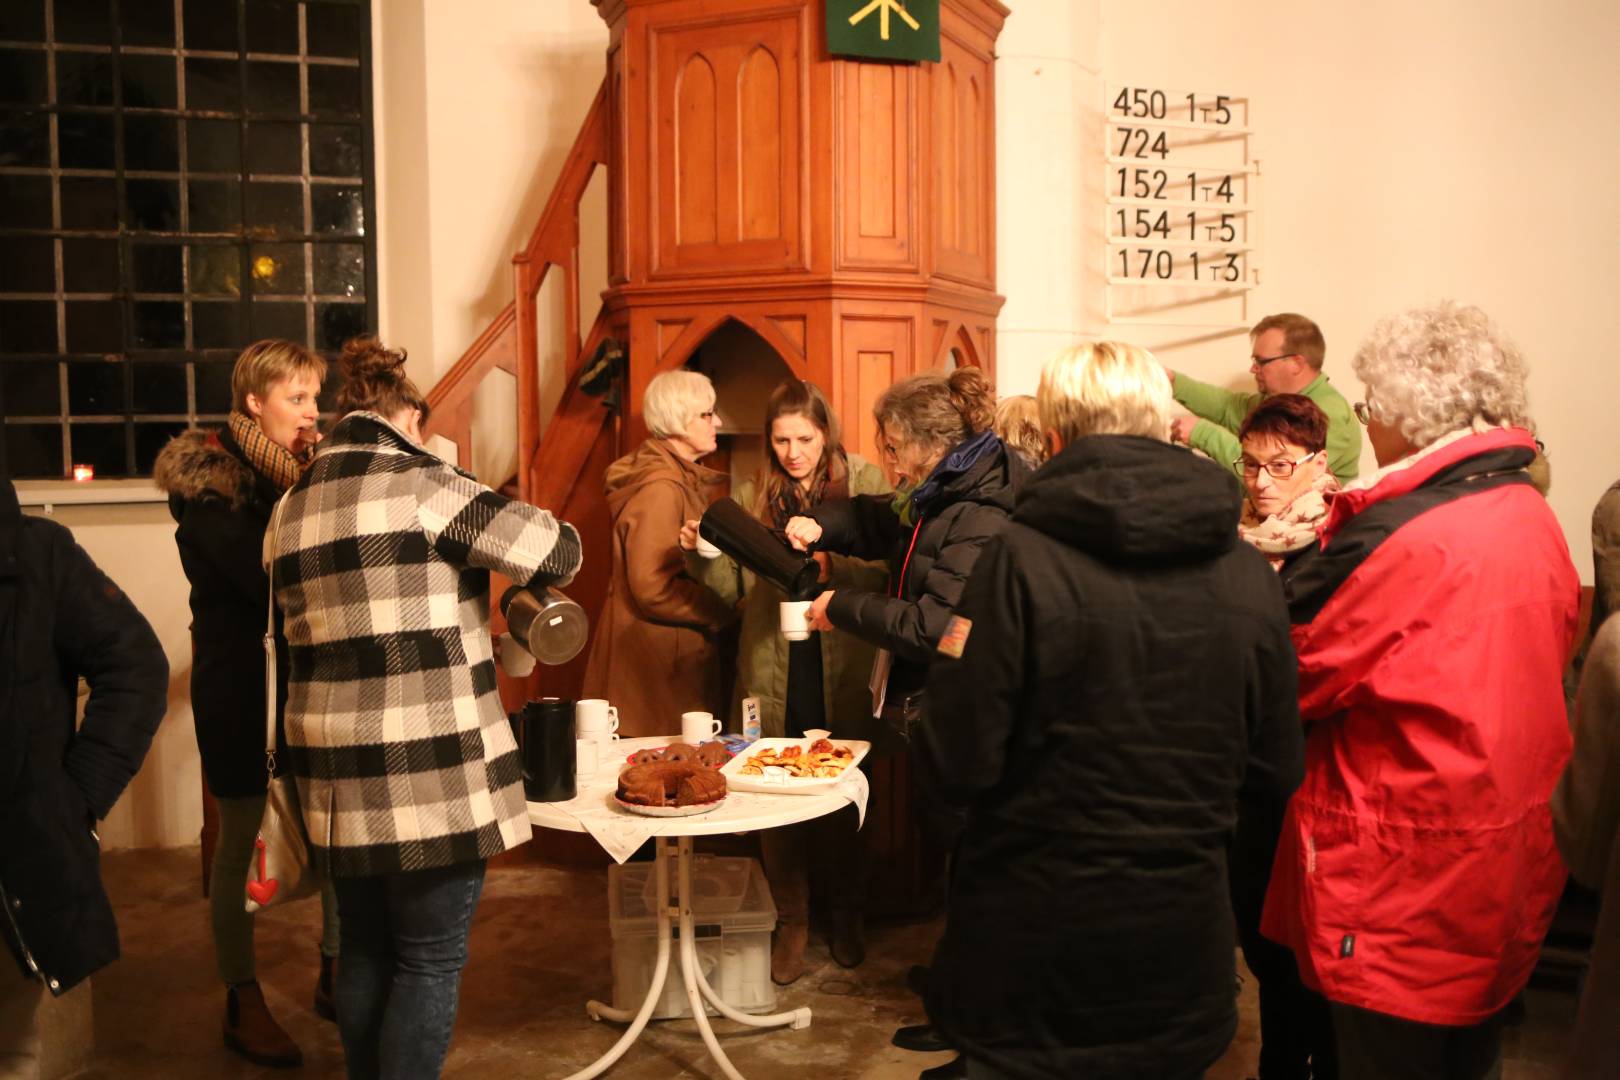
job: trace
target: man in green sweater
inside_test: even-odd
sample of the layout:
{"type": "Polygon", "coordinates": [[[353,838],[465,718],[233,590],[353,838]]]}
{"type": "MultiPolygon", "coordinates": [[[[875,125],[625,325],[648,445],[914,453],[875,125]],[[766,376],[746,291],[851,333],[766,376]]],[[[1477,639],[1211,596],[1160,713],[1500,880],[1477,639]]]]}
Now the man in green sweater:
{"type": "Polygon", "coordinates": [[[1218,463],[1236,469],[1241,450],[1236,433],[1247,415],[1267,395],[1287,393],[1301,394],[1316,403],[1328,417],[1327,448],[1330,470],[1342,485],[1358,476],[1362,432],[1350,405],[1322,372],[1326,344],[1318,325],[1300,314],[1284,313],[1265,317],[1250,331],[1252,372],[1258,392],[1250,394],[1227,390],[1175,372],[1169,372],[1175,400],[1197,417],[1176,419],[1172,431],[1174,440],[1202,451],[1218,463]]]}

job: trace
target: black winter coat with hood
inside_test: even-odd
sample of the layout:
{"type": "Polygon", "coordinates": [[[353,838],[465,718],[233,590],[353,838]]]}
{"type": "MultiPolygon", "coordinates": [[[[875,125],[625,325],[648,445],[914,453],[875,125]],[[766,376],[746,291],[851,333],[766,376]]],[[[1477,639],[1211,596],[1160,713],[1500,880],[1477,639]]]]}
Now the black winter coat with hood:
{"type": "MultiPolygon", "coordinates": [[[[268,785],[264,751],[265,713],[263,637],[268,603],[268,579],[262,564],[263,538],[280,492],[267,477],[251,467],[226,427],[216,432],[188,431],[171,439],[154,464],[154,482],[168,494],[180,559],[189,584],[194,649],[190,689],[197,740],[208,788],[216,797],[237,798],[262,794],[268,785]]],[[[286,702],[288,666],[277,614],[278,734],[286,702]]]]}
{"type": "Polygon", "coordinates": [[[1018,489],[1030,472],[1023,459],[992,437],[992,444],[961,472],[950,471],[951,454],[935,473],[942,482],[932,497],[914,507],[915,524],[907,528],[896,514],[893,495],[870,495],[826,502],[809,513],[824,530],[817,548],[870,560],[888,559],[891,585],[887,594],[838,589],[826,611],[832,624],[894,654],[887,686],[886,704],[899,707],[905,697],[922,690],[936,647],[983,545],[1006,524],[1018,489]]]}
{"type": "Polygon", "coordinates": [[[1228,896],[1227,849],[1243,802],[1267,807],[1296,788],[1303,770],[1294,656],[1281,586],[1265,559],[1237,538],[1240,491],[1230,472],[1160,441],[1127,436],[1094,436],[1069,446],[1024,484],[1011,523],[982,551],[929,681],[927,721],[914,736],[919,788],[952,817],[967,812],[952,871],[947,926],[936,956],[927,1004],[931,1020],[966,1054],[1014,1078],[1166,1078],[1198,1073],[1221,1054],[1235,1031],[1233,914],[1228,896]]]}
{"type": "Polygon", "coordinates": [[[138,769],[165,711],[169,665],[147,620],[58,523],[21,515],[13,484],[0,475],[0,908],[0,934],[25,975],[40,977],[53,994],[61,994],[118,956],[119,944],[113,912],[101,882],[95,820],[105,816],[138,769]],[[77,683],[82,676],[91,687],[82,722],[75,728],[77,683]]]}

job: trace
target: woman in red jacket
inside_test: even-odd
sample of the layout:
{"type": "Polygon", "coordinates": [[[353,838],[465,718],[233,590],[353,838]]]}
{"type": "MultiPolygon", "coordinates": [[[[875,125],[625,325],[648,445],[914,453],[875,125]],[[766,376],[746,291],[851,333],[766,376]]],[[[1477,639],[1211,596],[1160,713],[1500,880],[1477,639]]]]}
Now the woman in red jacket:
{"type": "Polygon", "coordinates": [[[1566,875],[1553,840],[1549,798],[1571,748],[1559,677],[1575,631],[1579,584],[1557,522],[1525,472],[1534,455],[1521,354],[1481,311],[1447,302],[1380,322],[1353,362],[1368,391],[1355,410],[1368,429],[1380,470],[1335,498],[1319,550],[1287,584],[1300,670],[1300,711],[1307,730],[1306,778],[1290,805],[1267,900],[1263,933],[1292,947],[1304,979],[1331,1001],[1344,1078],[1486,1078],[1500,1067],[1500,1013],[1528,980],[1566,875]]]}

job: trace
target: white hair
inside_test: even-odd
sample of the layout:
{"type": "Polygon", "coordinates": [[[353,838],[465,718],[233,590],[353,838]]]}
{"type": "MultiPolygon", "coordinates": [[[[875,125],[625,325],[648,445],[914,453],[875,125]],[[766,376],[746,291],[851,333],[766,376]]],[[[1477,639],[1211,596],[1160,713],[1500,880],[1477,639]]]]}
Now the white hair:
{"type": "Polygon", "coordinates": [[[1527,394],[1527,366],[1520,351],[1480,308],[1444,301],[1380,320],[1351,361],[1355,374],[1366,385],[1368,408],[1383,423],[1395,426],[1414,448],[1426,447],[1445,435],[1480,421],[1490,424],[1531,428],[1527,394]]]}
{"type": "Polygon", "coordinates": [[[643,416],[649,430],[655,437],[663,439],[682,434],[693,419],[714,407],[717,395],[708,376],[686,369],[676,369],[658,374],[649,383],[643,395],[643,416]]]}
{"type": "Polygon", "coordinates": [[[1109,434],[1138,435],[1167,441],[1171,422],[1172,395],[1163,369],[1148,351],[1136,345],[1107,341],[1072,346],[1048,362],[1043,370],[1036,395],[1042,426],[1057,432],[1066,444],[1090,435],[1109,434]]]}

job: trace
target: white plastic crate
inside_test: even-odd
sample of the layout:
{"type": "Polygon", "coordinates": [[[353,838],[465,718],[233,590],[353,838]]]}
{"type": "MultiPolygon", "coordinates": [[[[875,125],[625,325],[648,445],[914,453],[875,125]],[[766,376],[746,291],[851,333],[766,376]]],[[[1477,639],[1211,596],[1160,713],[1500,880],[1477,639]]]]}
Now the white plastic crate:
{"type": "MultiPolygon", "coordinates": [[[[756,860],[698,856],[693,859],[694,926],[697,958],[707,981],[723,1001],[738,1011],[766,1014],[776,1009],[775,987],[770,978],[771,935],[776,923],[776,910],[763,874],[756,860]]],[[[641,1006],[652,979],[657,954],[656,889],[652,862],[610,867],[608,879],[614,1007],[633,1011],[641,1006]]],[[[672,918],[674,936],[666,984],[651,1017],[658,1019],[692,1016],[679,961],[679,923],[672,918]]],[[[676,866],[671,859],[669,888],[672,906],[677,891],[676,866]]]]}

